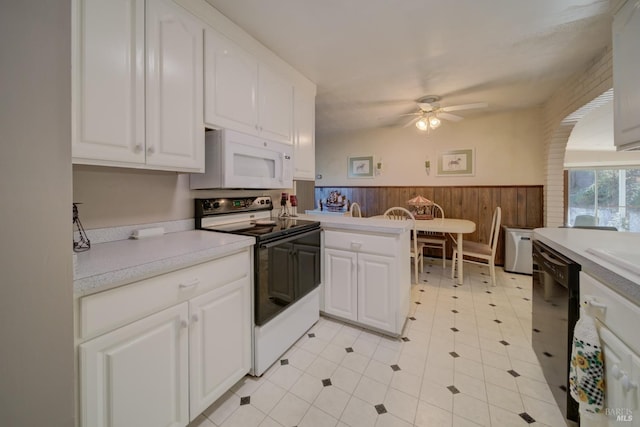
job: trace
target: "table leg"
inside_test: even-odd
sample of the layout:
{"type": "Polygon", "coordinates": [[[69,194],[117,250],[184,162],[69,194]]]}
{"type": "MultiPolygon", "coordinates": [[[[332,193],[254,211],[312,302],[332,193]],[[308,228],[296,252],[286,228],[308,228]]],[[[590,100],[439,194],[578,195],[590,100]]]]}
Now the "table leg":
{"type": "Polygon", "coordinates": [[[463,233],[457,233],[457,268],[458,272],[457,277],[457,281],[458,285],[463,285],[463,258],[462,254],[463,246],[463,233]]]}

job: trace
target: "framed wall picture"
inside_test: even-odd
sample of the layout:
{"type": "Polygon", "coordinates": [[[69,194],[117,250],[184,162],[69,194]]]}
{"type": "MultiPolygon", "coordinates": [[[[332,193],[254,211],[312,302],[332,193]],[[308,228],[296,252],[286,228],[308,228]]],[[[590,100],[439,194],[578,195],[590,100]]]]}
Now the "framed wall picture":
{"type": "Polygon", "coordinates": [[[373,156],[348,156],[348,178],[374,178],[374,171],[373,156]]]}
{"type": "Polygon", "coordinates": [[[439,153],[437,161],[437,176],[473,176],[475,173],[475,149],[462,149],[460,150],[452,150],[439,153]]]}

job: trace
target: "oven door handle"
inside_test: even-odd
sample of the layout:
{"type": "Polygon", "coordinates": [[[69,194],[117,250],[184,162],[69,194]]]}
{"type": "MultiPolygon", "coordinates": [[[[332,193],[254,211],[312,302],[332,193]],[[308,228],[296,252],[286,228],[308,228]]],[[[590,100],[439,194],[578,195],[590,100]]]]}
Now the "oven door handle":
{"type": "Polygon", "coordinates": [[[315,229],[301,234],[296,234],[287,238],[274,240],[259,246],[262,249],[267,249],[279,245],[300,239],[314,234],[320,232],[320,229],[315,229]]]}
{"type": "Polygon", "coordinates": [[[546,260],[550,263],[554,265],[563,268],[561,267],[566,267],[567,264],[565,262],[559,261],[558,260],[547,253],[542,251],[537,253],[540,255],[546,260]]]}

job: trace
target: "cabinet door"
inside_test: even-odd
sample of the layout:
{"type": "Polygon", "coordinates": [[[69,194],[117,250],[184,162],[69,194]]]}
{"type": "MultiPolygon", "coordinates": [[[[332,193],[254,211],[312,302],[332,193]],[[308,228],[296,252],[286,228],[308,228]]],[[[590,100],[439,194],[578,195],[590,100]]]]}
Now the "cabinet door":
{"type": "Polygon", "coordinates": [[[145,160],[144,91],[144,0],[115,0],[111,1],[89,0],[75,0],[73,4],[73,59],[72,74],[73,100],[72,115],[73,119],[72,154],[74,163],[95,163],[101,161],[108,161],[143,164],[145,160]]]}
{"type": "Polygon", "coordinates": [[[325,265],[324,264],[325,274],[324,278],[325,296],[324,301],[326,313],[331,314],[347,319],[355,321],[358,319],[357,306],[357,254],[351,252],[334,249],[326,248],[324,257],[325,265]]]}
{"type": "Polygon", "coordinates": [[[251,329],[252,325],[250,291],[251,279],[247,276],[238,280],[190,300],[191,327],[190,332],[190,407],[191,419],[195,418],[248,372],[251,367],[251,329]]]}
{"type": "MultiPolygon", "coordinates": [[[[629,374],[631,351],[626,345],[624,345],[612,332],[602,326],[599,331],[605,365],[605,382],[606,386],[605,401],[605,408],[617,409],[628,408],[625,395],[621,382],[622,377],[629,374]]],[[[606,416],[609,420],[609,425],[615,425],[617,415],[614,411],[606,416]]]]}
{"type": "Polygon", "coordinates": [[[188,304],[183,303],[152,315],[89,341],[79,346],[80,374],[81,425],[94,427],[119,426],[123,427],[134,426],[147,427],[168,426],[185,426],[188,422],[188,333],[187,326],[188,304]]]}
{"type": "Polygon", "coordinates": [[[640,73],[640,51],[637,46],[640,35],[640,0],[629,0],[614,17],[613,26],[613,62],[614,102],[614,139],[616,146],[628,148],[640,146],[640,85],[638,85],[638,77],[640,73]]]}
{"type": "Polygon", "coordinates": [[[315,180],[315,93],[296,88],[294,99],[294,179],[311,180],[315,180]]]}
{"type": "Polygon", "coordinates": [[[358,321],[374,327],[395,333],[401,333],[397,329],[395,318],[395,309],[396,305],[395,298],[397,288],[395,262],[394,258],[362,253],[358,253],[358,321]]]}
{"type": "Polygon", "coordinates": [[[147,164],[173,170],[204,171],[203,74],[203,47],[204,25],[193,16],[170,0],[147,0],[147,126],[146,159],[147,164]]]}
{"type": "Polygon", "coordinates": [[[257,135],[258,110],[257,106],[258,62],[237,45],[211,28],[206,28],[205,33],[205,121],[208,126],[216,128],[227,128],[252,134],[257,135]]]}
{"type": "Polygon", "coordinates": [[[293,144],[292,134],[293,130],[293,86],[290,81],[263,65],[259,65],[259,69],[258,92],[259,96],[258,107],[259,133],[262,137],[290,144],[293,144]]]}

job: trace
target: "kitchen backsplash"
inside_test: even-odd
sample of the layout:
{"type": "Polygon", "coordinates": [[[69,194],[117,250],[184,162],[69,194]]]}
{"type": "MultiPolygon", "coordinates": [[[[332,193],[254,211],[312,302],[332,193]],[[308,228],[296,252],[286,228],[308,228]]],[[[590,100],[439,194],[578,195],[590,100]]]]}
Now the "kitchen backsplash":
{"type": "MultiPolygon", "coordinates": [[[[194,214],[193,199],[207,197],[235,197],[249,195],[269,195],[277,202],[280,198],[280,193],[284,191],[292,194],[293,189],[279,190],[189,190],[189,175],[170,172],[77,165],[73,165],[73,201],[79,204],[79,215],[85,229],[88,230],[167,222],[192,219],[194,214]]],[[[307,187],[314,182],[302,182],[301,189],[306,188],[305,194],[313,192],[307,187]]]]}

